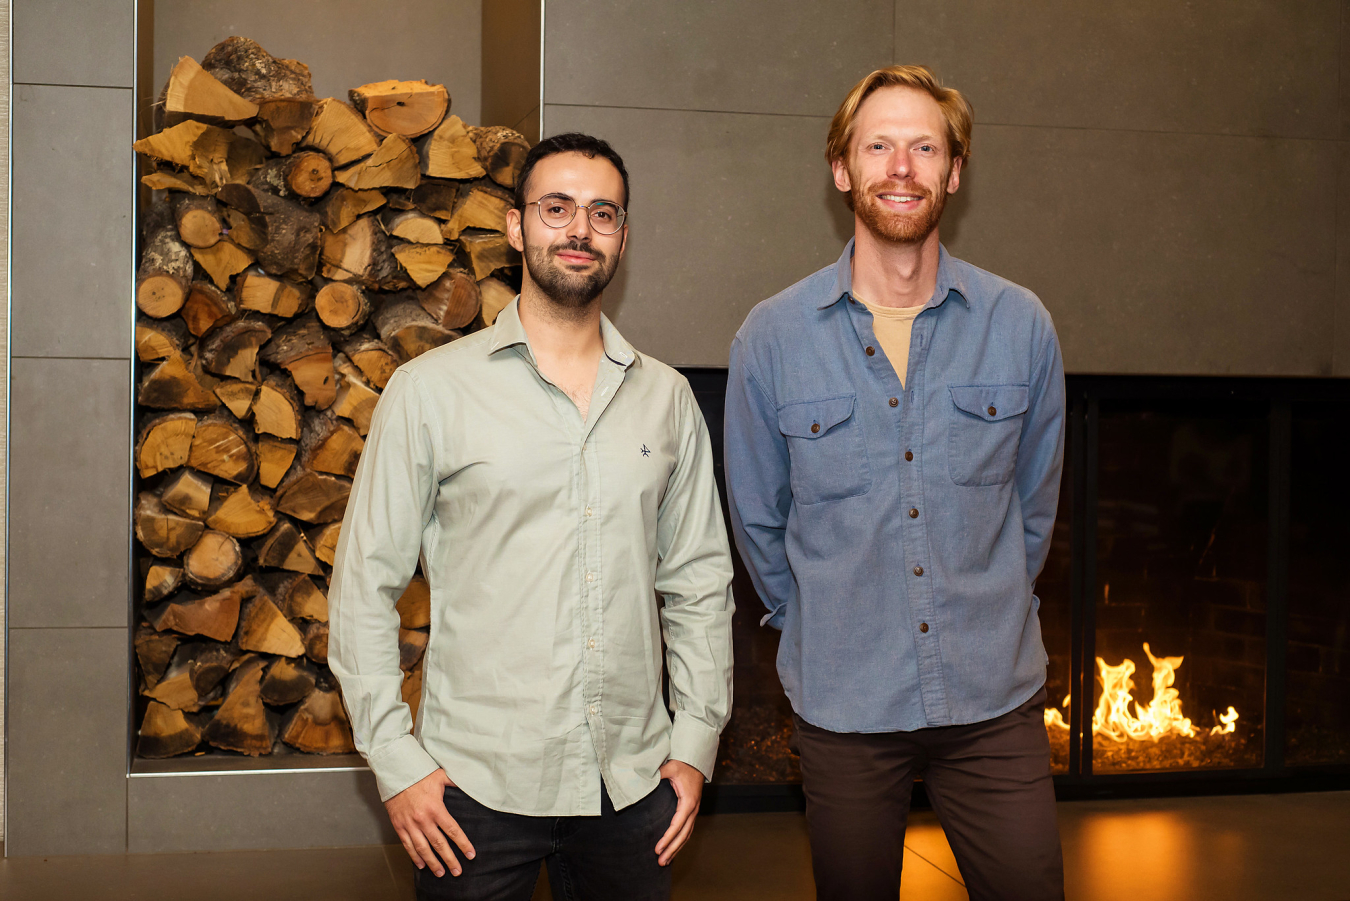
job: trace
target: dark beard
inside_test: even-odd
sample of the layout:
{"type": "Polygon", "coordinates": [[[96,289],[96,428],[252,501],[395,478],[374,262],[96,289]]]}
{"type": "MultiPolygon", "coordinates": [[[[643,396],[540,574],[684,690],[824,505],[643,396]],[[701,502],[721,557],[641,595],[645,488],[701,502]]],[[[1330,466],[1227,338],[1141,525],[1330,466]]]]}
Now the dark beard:
{"type": "Polygon", "coordinates": [[[920,243],[937,228],[947,199],[946,190],[940,190],[935,194],[917,185],[903,190],[908,193],[921,193],[928,201],[920,210],[910,214],[899,214],[890,212],[882,208],[875,195],[880,188],[890,183],[877,183],[859,188],[855,179],[852,197],[855,212],[859,220],[873,233],[884,240],[896,243],[920,243]]]}
{"type": "Polygon", "coordinates": [[[526,242],[523,256],[526,267],[532,279],[546,297],[562,310],[575,311],[588,307],[603,291],[615,274],[618,261],[617,256],[612,258],[600,251],[588,242],[569,240],[560,244],[538,246],[526,242]],[[598,266],[592,274],[584,275],[571,272],[556,260],[557,253],[566,249],[594,255],[598,266]]]}

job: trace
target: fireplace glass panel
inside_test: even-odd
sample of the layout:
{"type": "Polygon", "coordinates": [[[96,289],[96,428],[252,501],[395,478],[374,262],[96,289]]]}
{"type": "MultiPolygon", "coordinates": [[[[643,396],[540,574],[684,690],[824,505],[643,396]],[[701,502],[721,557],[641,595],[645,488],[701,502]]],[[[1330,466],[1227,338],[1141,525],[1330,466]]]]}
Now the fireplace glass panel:
{"type": "Polygon", "coordinates": [[[1103,401],[1100,406],[1095,633],[1096,683],[1092,712],[1092,768],[1098,773],[1194,769],[1259,767],[1262,761],[1266,647],[1266,601],[1268,438],[1265,402],[1197,399],[1185,401],[1103,401]]]}
{"type": "Polygon", "coordinates": [[[1286,763],[1291,766],[1350,764],[1350,585],[1346,573],[1347,550],[1350,546],[1350,488],[1343,476],[1350,431],[1350,403],[1295,404],[1292,411],[1291,472],[1286,699],[1286,763]]]}

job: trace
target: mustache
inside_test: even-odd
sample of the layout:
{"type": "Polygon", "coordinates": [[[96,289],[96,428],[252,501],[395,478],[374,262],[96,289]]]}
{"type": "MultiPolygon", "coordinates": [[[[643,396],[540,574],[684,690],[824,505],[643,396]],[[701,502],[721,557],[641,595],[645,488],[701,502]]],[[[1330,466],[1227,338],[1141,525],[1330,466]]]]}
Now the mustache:
{"type": "Polygon", "coordinates": [[[911,194],[922,198],[929,199],[933,196],[932,192],[916,182],[904,183],[889,181],[880,181],[867,185],[864,190],[866,194],[871,195],[882,193],[898,193],[911,194]]]}
{"type": "Polygon", "coordinates": [[[576,239],[568,239],[550,249],[550,255],[554,256],[565,251],[572,251],[590,254],[595,257],[597,262],[602,263],[606,262],[607,255],[593,246],[589,241],[583,241],[576,239]]]}

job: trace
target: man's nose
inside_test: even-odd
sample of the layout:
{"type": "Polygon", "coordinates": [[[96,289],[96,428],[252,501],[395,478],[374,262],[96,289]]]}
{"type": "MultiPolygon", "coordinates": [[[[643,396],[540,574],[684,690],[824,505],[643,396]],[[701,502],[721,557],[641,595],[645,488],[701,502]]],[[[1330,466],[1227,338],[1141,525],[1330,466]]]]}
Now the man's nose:
{"type": "Polygon", "coordinates": [[[902,179],[908,177],[911,173],[911,165],[908,152],[898,151],[889,156],[888,176],[895,179],[902,179]]]}
{"type": "Polygon", "coordinates": [[[564,230],[569,238],[590,239],[592,232],[592,227],[589,218],[589,210],[578,207],[572,220],[564,230]]]}

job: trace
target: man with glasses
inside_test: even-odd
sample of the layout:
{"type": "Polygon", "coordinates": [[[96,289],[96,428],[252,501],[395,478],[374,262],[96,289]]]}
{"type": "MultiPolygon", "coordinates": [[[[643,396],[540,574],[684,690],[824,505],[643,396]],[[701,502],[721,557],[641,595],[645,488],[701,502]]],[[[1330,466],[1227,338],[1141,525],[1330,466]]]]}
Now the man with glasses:
{"type": "Polygon", "coordinates": [[[601,311],[601,297],[625,250],[628,177],[621,159],[606,142],[565,133],[533,147],[518,178],[506,231],[525,262],[521,293],[488,328],[404,364],[391,378],[375,413],[344,519],[330,594],[330,660],[350,712],[356,743],[374,771],[392,823],[415,866],[419,898],[529,900],[543,860],[556,898],[666,899],[671,891],[669,863],[689,837],[730,706],[732,570],[705,424],[685,378],[627,343],[601,311]],[[417,729],[400,694],[397,602],[420,557],[432,591],[432,622],[417,729]],[[670,710],[663,700],[663,652],[670,710]]]}

